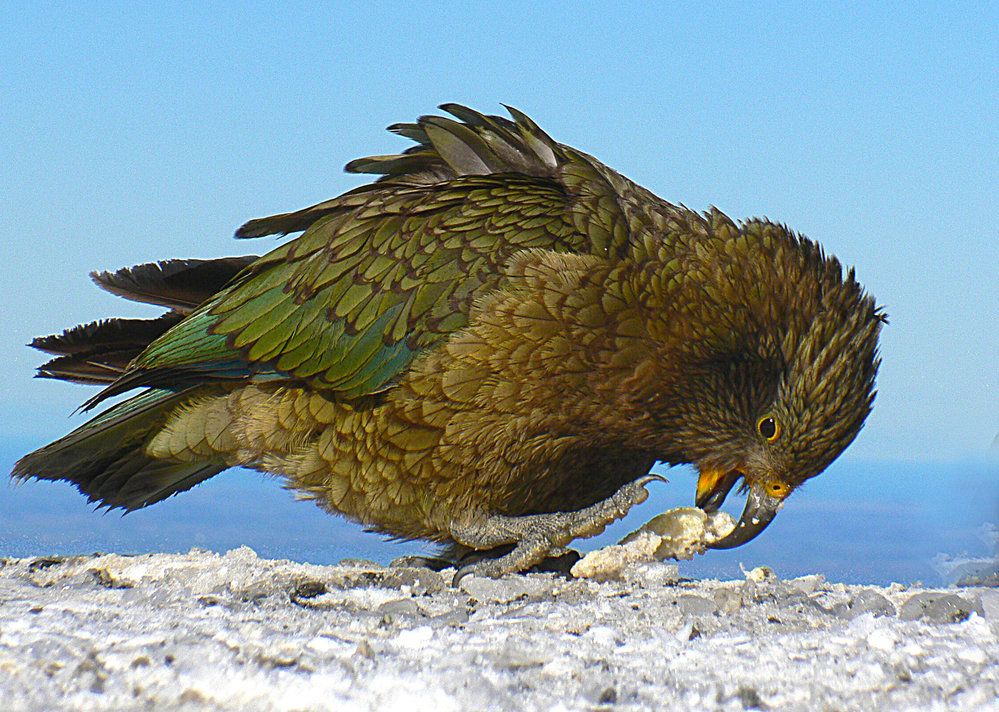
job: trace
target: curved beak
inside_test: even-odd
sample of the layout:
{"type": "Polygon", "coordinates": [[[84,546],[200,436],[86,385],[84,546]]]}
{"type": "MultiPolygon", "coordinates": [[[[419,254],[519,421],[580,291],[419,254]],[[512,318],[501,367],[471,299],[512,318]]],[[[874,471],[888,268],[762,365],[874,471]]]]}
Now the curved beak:
{"type": "Polygon", "coordinates": [[[780,508],[782,503],[782,498],[774,497],[767,493],[761,482],[750,486],[748,495],[744,510],[734,530],[726,536],[707,546],[714,549],[731,549],[747,543],[763,532],[773,519],[780,508]]]}
{"type": "Polygon", "coordinates": [[[743,475],[739,470],[726,471],[709,469],[701,472],[698,480],[695,501],[697,507],[708,513],[717,512],[732,489],[743,475]]]}

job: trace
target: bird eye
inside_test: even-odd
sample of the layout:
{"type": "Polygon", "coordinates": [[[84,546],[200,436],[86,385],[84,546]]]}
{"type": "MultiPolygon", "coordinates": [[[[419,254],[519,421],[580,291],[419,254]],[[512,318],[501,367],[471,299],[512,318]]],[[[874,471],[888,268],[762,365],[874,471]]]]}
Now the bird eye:
{"type": "Polygon", "coordinates": [[[758,420],[757,427],[760,434],[769,442],[773,442],[780,436],[780,428],[776,420],[771,416],[767,416],[758,420]]]}

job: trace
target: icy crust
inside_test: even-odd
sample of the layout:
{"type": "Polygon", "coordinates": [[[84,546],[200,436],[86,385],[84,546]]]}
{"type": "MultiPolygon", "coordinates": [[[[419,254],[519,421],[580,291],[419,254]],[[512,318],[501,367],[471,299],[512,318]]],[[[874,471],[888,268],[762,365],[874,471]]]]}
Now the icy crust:
{"type": "Polygon", "coordinates": [[[448,712],[454,710],[589,709],[996,710],[999,692],[999,589],[978,588],[937,590],[841,585],[813,576],[784,581],[763,567],[740,581],[683,581],[674,565],[655,562],[632,565],[623,579],[601,582],[538,574],[493,580],[468,576],[456,590],[449,584],[454,571],[383,567],[361,560],[328,567],[260,559],[245,547],[222,555],[196,550],[186,554],[5,560],[0,567],[0,697],[2,710],[384,710],[448,712]]]}
{"type": "Polygon", "coordinates": [[[736,522],[728,513],[720,511],[709,514],[694,506],[670,510],[655,517],[640,528],[626,537],[618,544],[590,552],[573,566],[571,572],[575,577],[607,580],[622,577],[629,566],[668,559],[681,560],[690,560],[696,555],[705,552],[709,544],[722,538],[734,529],[736,522]]]}

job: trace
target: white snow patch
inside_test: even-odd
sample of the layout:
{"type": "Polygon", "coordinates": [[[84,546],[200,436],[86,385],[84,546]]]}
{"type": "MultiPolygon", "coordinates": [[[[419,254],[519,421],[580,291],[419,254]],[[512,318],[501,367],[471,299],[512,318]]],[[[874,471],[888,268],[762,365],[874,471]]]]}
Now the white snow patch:
{"type": "Polygon", "coordinates": [[[676,576],[659,579],[566,580],[550,574],[508,577],[468,590],[450,587],[451,570],[440,573],[369,565],[318,566],[262,559],[246,548],[220,556],[205,551],[132,557],[115,555],[43,560],[10,559],[0,562],[0,699],[4,710],[109,710],[132,709],[239,710],[426,710],[430,712],[538,709],[746,709],[813,710],[817,704],[834,709],[995,709],[999,700],[999,621],[994,588],[960,588],[937,590],[842,585],[815,576],[783,582],[774,574],[739,581],[685,581],[676,576]],[[910,621],[897,614],[913,596],[921,596],[910,621]],[[869,610],[862,605],[880,597],[892,605],[869,610]]]}

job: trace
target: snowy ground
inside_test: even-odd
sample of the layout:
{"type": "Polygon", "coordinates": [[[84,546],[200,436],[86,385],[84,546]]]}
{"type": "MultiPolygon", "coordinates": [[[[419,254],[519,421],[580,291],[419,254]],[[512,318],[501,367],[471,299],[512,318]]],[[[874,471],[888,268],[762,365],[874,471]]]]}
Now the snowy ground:
{"type": "Polygon", "coordinates": [[[100,556],[63,559],[10,559],[0,562],[0,699],[4,710],[230,709],[235,710],[448,710],[757,709],[806,710],[999,709],[999,589],[964,588],[941,590],[859,587],[826,582],[819,576],[781,581],[758,570],[742,581],[683,581],[673,565],[655,563],[628,569],[625,579],[601,583],[536,574],[494,581],[471,577],[450,588],[450,573],[358,562],[319,566],[261,559],[244,547],[222,556],[197,550],[185,555],[100,556]]]}

